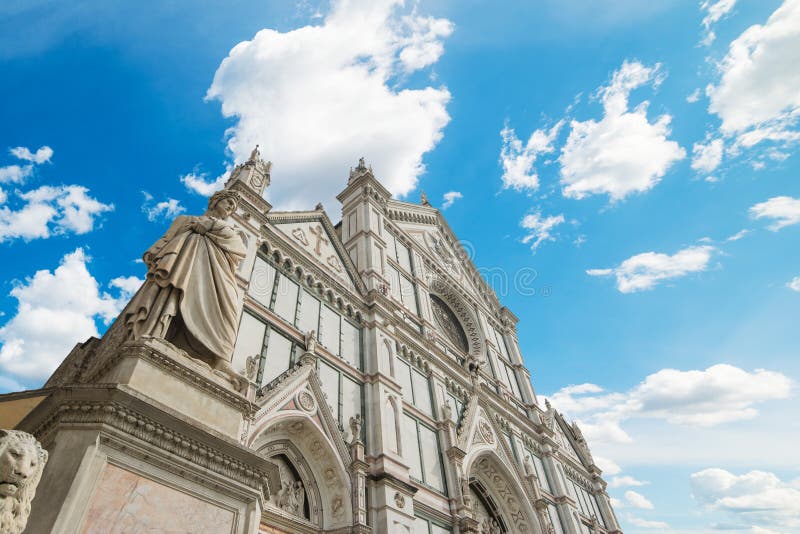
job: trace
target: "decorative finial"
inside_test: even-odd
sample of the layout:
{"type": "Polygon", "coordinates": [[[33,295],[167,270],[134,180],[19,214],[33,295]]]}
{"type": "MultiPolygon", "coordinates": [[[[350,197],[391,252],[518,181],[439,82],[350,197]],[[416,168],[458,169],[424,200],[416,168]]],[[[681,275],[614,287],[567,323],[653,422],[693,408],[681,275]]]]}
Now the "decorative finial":
{"type": "Polygon", "coordinates": [[[252,152],[251,153],[248,161],[253,163],[257,162],[260,158],[259,146],[257,143],[256,145],[252,152]]]}
{"type": "Polygon", "coordinates": [[[427,196],[424,190],[421,191],[420,200],[421,204],[425,206],[429,206],[431,205],[427,196]]]}

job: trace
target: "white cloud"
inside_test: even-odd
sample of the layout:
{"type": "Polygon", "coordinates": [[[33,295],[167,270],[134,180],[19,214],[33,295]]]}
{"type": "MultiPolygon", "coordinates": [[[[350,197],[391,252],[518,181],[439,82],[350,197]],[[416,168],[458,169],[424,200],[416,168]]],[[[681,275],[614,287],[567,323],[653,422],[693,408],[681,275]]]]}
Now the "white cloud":
{"type": "Polygon", "coordinates": [[[800,482],[789,483],[784,482],[773,473],[754,470],[740,476],[719,468],[711,468],[691,474],[692,495],[698,503],[709,509],[723,512],[747,526],[772,527],[800,527],[800,482]]]}
{"type": "Polygon", "coordinates": [[[0,167],[0,183],[22,183],[33,174],[34,164],[41,164],[50,161],[54,151],[48,146],[43,146],[34,153],[29,149],[25,147],[18,147],[12,148],[8,151],[16,158],[30,163],[22,166],[14,164],[2,167],[0,167]]]}
{"type": "Polygon", "coordinates": [[[774,219],[774,221],[769,227],[770,230],[777,231],[784,227],[800,223],[800,199],[785,196],[771,197],[766,201],[756,204],[749,209],[750,216],[756,219],[774,219]]]}
{"type": "Polygon", "coordinates": [[[580,199],[593,194],[608,194],[612,201],[618,201],[633,193],[647,191],[656,185],[672,165],[686,156],[685,150],[674,141],[669,140],[671,116],[664,113],[651,123],[647,116],[648,101],[643,101],[630,111],[628,100],[631,91],[648,83],[656,86],[663,80],[658,63],[653,67],[647,67],[638,62],[626,62],[614,74],[609,85],[599,89],[605,115],[600,120],[572,121],[570,133],[560,157],[563,194],[568,197],[580,199]]]}
{"type": "Polygon", "coordinates": [[[617,474],[621,472],[621,467],[615,462],[607,458],[595,455],[594,454],[594,459],[597,466],[602,470],[605,475],[613,475],[617,474]]]}
{"type": "Polygon", "coordinates": [[[696,142],[693,146],[693,157],[691,165],[692,169],[706,173],[712,172],[719,166],[722,161],[724,148],[724,144],[722,139],[714,139],[705,144],[696,142]]]}
{"type": "Polygon", "coordinates": [[[788,287],[792,290],[798,292],[800,292],[800,276],[796,276],[798,277],[794,277],[791,281],[787,283],[787,287],[788,287]]]}
{"type": "Polygon", "coordinates": [[[453,205],[456,200],[463,198],[462,193],[457,191],[451,191],[444,193],[443,198],[444,201],[442,205],[443,210],[448,208],[453,205]]]}
{"type": "Polygon", "coordinates": [[[23,166],[15,165],[8,165],[10,166],[0,167],[0,183],[21,183],[33,173],[33,165],[27,165],[23,166]]]}
{"type": "Polygon", "coordinates": [[[143,280],[135,276],[128,276],[126,277],[118,277],[113,279],[108,283],[109,287],[114,287],[120,289],[120,295],[119,299],[123,307],[131,297],[136,293],[143,283],[143,280]]]}
{"type": "Polygon", "coordinates": [[[37,164],[42,164],[50,161],[54,151],[48,146],[41,146],[35,153],[26,147],[21,146],[10,149],[10,153],[19,159],[37,164]]]}
{"type": "Polygon", "coordinates": [[[644,486],[650,483],[645,481],[640,481],[631,476],[615,476],[609,481],[608,486],[609,488],[628,487],[632,486],[637,487],[644,486]]]}
{"type": "Polygon", "coordinates": [[[333,203],[332,198],[347,185],[347,170],[362,155],[374,166],[375,173],[393,194],[403,196],[415,188],[419,177],[425,170],[421,157],[436,146],[450,117],[445,109],[451,95],[445,87],[404,88],[406,75],[434,64],[444,51],[440,41],[454,29],[449,20],[428,18],[402,9],[400,0],[350,1],[337,1],[319,25],[307,26],[283,33],[268,28],[258,32],[252,40],[239,43],[220,64],[206,98],[220,100],[223,116],[237,119],[230,131],[227,147],[236,163],[245,160],[256,143],[261,145],[263,154],[276,158],[268,194],[272,203],[287,209],[306,207],[320,201],[333,203]]]}
{"type": "Polygon", "coordinates": [[[736,0],[705,0],[701,5],[701,10],[707,12],[702,21],[705,31],[705,35],[701,43],[708,46],[715,40],[716,36],[711,27],[720,20],[724,16],[731,12],[736,3],[736,0]]]}
{"type": "Polygon", "coordinates": [[[523,228],[529,231],[522,239],[523,244],[530,244],[531,249],[534,253],[543,241],[554,241],[555,237],[551,234],[554,228],[565,221],[564,215],[542,217],[540,213],[533,213],[525,216],[522,220],[520,224],[523,228]]]}
{"type": "Polygon", "coordinates": [[[691,93],[686,97],[686,102],[689,103],[695,103],[699,101],[701,94],[701,92],[699,88],[697,88],[691,93]]]}
{"type": "Polygon", "coordinates": [[[726,239],[726,242],[731,242],[740,240],[751,232],[749,229],[743,229],[738,232],[737,233],[730,236],[726,239]]]}
{"type": "Polygon", "coordinates": [[[735,137],[737,144],[747,148],[765,141],[789,143],[800,139],[798,132],[792,130],[800,116],[800,70],[794,67],[800,63],[800,0],[786,0],[769,18],[764,25],[758,24],[751,26],[730,44],[728,52],[719,65],[720,81],[715,85],[709,85],[706,90],[710,100],[709,111],[718,115],[722,121],[721,130],[724,135],[735,137]]]}
{"type": "Polygon", "coordinates": [[[601,389],[566,386],[548,398],[557,409],[577,419],[589,442],[623,443],[632,441],[621,425],[630,419],[646,419],[664,421],[670,424],[694,427],[711,427],[734,421],[751,419],[758,415],[757,404],[771,400],[784,399],[792,395],[793,382],[781,373],[759,369],[751,372],[726,364],[718,364],[703,370],[684,371],[673,369],[663,369],[646,377],[640,384],[625,392],[606,392],[601,389]]]}
{"type": "Polygon", "coordinates": [[[643,528],[664,529],[669,528],[669,524],[665,522],[661,521],[649,520],[644,519],[631,515],[627,515],[626,518],[627,522],[628,522],[635,526],[643,528]]]}
{"type": "Polygon", "coordinates": [[[716,250],[713,246],[691,246],[681,250],[672,255],[653,252],[647,252],[639,254],[625,260],[616,268],[592,269],[585,271],[591,276],[604,276],[615,275],[617,283],[617,288],[622,294],[651,289],[661,282],[678,278],[694,273],[705,271],[709,267],[709,263],[716,250]]]}
{"type": "Polygon", "coordinates": [[[209,197],[215,192],[222,189],[230,171],[230,168],[215,179],[209,181],[206,174],[195,172],[188,173],[180,177],[180,181],[184,184],[187,189],[197,194],[204,196],[209,197]]]}
{"type": "Polygon", "coordinates": [[[18,302],[16,315],[0,328],[0,369],[17,377],[30,380],[41,380],[50,375],[75,344],[99,333],[94,320],[98,318],[108,322],[118,314],[134,284],[130,278],[116,278],[113,285],[124,290],[120,298],[115,298],[105,292],[101,292],[98,283],[87,270],[88,256],[79,248],[62,258],[59,266],[54,271],[40,270],[23,282],[16,285],[10,293],[18,302]]]}
{"type": "Polygon", "coordinates": [[[88,195],[88,188],[76,185],[67,186],[43,186],[27,192],[17,192],[17,195],[24,203],[20,209],[14,210],[7,206],[0,207],[0,242],[20,238],[26,241],[38,238],[47,238],[54,234],[74,233],[83,234],[92,231],[97,216],[114,209],[113,205],[100,202],[88,195]]]}
{"type": "Polygon", "coordinates": [[[654,504],[645,497],[639,493],[632,490],[627,490],[624,495],[626,504],[634,508],[651,510],[654,509],[654,504]]]}
{"type": "Polygon", "coordinates": [[[149,221],[153,222],[159,219],[170,219],[185,212],[186,208],[180,204],[178,200],[172,198],[153,204],[153,196],[146,192],[143,193],[145,201],[141,209],[146,215],[149,221]]]}
{"type": "Polygon", "coordinates": [[[504,190],[510,188],[516,191],[521,191],[526,189],[535,190],[539,188],[539,179],[534,167],[538,155],[554,151],[554,142],[565,121],[561,120],[548,130],[540,129],[533,131],[525,146],[516,135],[515,131],[506,124],[500,133],[503,141],[500,158],[503,169],[502,181],[504,190]]]}

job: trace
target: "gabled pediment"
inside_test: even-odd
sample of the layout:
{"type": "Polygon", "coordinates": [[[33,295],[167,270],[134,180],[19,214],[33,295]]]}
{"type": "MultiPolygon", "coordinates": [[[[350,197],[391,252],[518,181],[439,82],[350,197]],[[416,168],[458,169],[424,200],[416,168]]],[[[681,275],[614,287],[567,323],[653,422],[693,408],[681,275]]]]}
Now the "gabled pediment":
{"type": "Polygon", "coordinates": [[[587,468],[594,463],[592,459],[582,435],[580,435],[580,440],[576,438],[574,430],[567,422],[561,414],[556,412],[553,427],[555,439],[566,453],[587,468]]]}
{"type": "Polygon", "coordinates": [[[349,448],[345,442],[324,393],[315,366],[309,362],[292,368],[276,379],[270,389],[262,392],[262,396],[255,401],[261,407],[254,417],[251,426],[250,439],[257,437],[274,419],[290,419],[294,416],[299,416],[311,422],[330,442],[334,446],[343,465],[347,466],[350,462],[349,448]]]}
{"type": "Polygon", "coordinates": [[[463,246],[439,210],[427,206],[392,200],[388,206],[389,217],[393,222],[408,238],[416,243],[423,252],[427,260],[438,267],[457,284],[477,300],[485,302],[492,308],[500,308],[500,303],[495,293],[482,277],[471,259],[475,252],[463,246]]]}
{"type": "Polygon", "coordinates": [[[493,450],[512,471],[516,471],[518,467],[513,457],[513,452],[509,447],[501,430],[497,425],[488,408],[482,404],[478,395],[474,395],[465,409],[465,418],[458,432],[457,439],[457,446],[467,453],[467,458],[472,458],[488,449],[493,450]]]}
{"type": "Polygon", "coordinates": [[[328,216],[321,210],[307,212],[294,212],[270,213],[266,216],[274,228],[291,244],[325,272],[351,290],[361,293],[365,293],[365,286],[358,273],[356,267],[348,255],[328,216]]]}

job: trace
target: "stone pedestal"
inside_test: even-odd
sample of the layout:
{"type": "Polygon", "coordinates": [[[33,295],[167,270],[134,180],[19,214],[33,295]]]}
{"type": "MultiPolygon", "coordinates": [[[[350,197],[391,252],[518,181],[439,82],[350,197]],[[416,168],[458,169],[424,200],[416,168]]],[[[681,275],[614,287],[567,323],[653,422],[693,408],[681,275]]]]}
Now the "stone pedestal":
{"type": "Polygon", "coordinates": [[[238,442],[243,427],[255,407],[225,379],[161,341],[149,340],[124,344],[116,350],[89,363],[81,380],[90,384],[68,384],[41,390],[46,397],[17,426],[37,437],[50,454],[32,510],[26,533],[116,533],[146,531],[219,532],[242,534],[257,534],[264,502],[265,487],[280,483],[276,466],[238,442]]]}

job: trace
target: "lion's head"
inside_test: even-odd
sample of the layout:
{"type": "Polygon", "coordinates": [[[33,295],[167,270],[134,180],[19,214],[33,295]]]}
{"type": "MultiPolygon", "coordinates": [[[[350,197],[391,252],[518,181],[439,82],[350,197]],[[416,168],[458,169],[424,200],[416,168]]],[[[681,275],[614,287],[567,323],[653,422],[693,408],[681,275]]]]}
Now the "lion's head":
{"type": "Polygon", "coordinates": [[[33,436],[21,431],[0,429],[0,534],[20,534],[26,526],[36,488],[39,482],[48,454],[33,436]]]}

